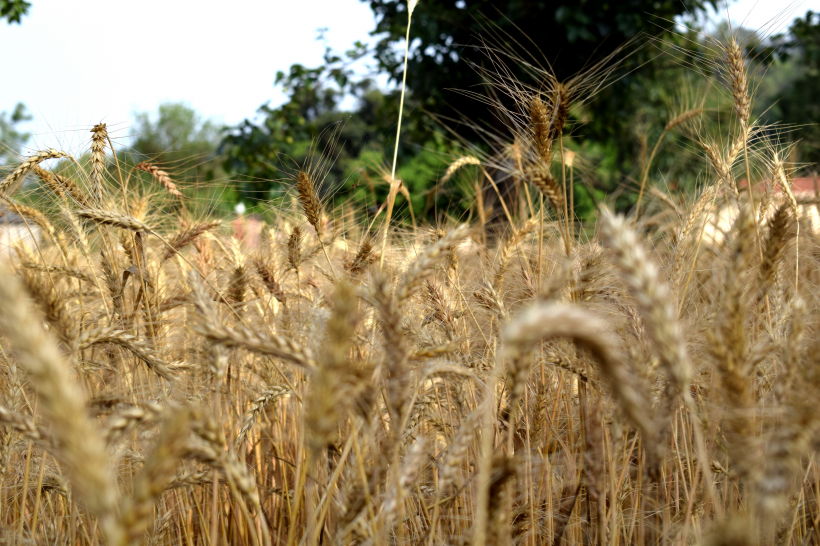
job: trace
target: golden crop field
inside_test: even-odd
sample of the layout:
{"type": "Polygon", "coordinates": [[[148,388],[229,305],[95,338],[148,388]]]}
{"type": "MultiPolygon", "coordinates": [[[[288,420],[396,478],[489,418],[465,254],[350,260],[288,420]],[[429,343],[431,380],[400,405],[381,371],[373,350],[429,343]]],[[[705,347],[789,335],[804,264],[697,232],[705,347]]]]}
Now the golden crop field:
{"type": "Polygon", "coordinates": [[[731,103],[731,123],[704,124],[705,106],[696,102],[671,113],[662,135],[682,133],[703,158],[703,182],[697,193],[680,200],[646,183],[652,159],[645,163],[639,204],[623,215],[602,204],[595,221],[582,223],[573,216],[574,155],[563,145],[569,113],[611,75],[606,60],[565,83],[545,72],[540,83],[511,81],[504,70],[494,73],[516,135],[499,154],[456,157],[442,180],[465,172],[498,199],[502,220],[489,220],[479,190],[468,223],[398,222],[392,204],[405,187],[390,178],[390,195],[374,218],[337,198],[330,207],[324,187],[333,150],[318,154],[290,180],[293,201],[259,226],[259,244],[246,244],[226,219],[186,209],[187,192],[156,164],[123,161],[104,124],[93,127],[88,151],[77,157],[52,148],[21,159],[0,182],[4,213],[37,236],[11,241],[0,274],[0,543],[61,545],[431,545],[811,544],[820,538],[820,468],[815,457],[820,376],[818,233],[811,227],[818,196],[794,194],[788,153],[753,116],[746,52],[733,37],[713,44],[719,76],[713,83],[731,103]],[[495,183],[500,170],[522,188],[520,203],[507,203],[495,183]],[[134,182],[137,171],[153,177],[153,187],[134,182]],[[32,184],[40,191],[38,200],[25,199],[32,184]]]}

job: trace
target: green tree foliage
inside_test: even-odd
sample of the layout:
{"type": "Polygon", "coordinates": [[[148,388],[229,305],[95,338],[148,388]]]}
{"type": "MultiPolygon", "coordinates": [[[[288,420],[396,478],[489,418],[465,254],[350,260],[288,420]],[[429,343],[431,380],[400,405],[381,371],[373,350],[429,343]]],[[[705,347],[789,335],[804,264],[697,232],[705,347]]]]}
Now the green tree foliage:
{"type": "Polygon", "coordinates": [[[0,0],[0,20],[7,19],[8,23],[20,23],[23,16],[27,14],[31,4],[25,0],[0,0]]]}
{"type": "MultiPolygon", "coordinates": [[[[221,126],[204,118],[187,103],[162,103],[156,113],[141,112],[134,114],[134,136],[129,150],[123,154],[127,164],[132,165],[145,161],[153,164],[169,174],[171,179],[186,195],[187,208],[196,208],[197,203],[217,202],[228,212],[236,199],[231,185],[225,183],[227,176],[222,168],[222,162],[217,153],[220,137],[221,126]]],[[[157,181],[146,172],[134,171],[131,178],[138,180],[147,188],[158,190],[157,181]]]]}
{"type": "Polygon", "coordinates": [[[30,138],[30,134],[20,130],[19,125],[32,119],[27,112],[25,106],[19,102],[11,113],[5,112],[0,112],[0,165],[18,161],[21,149],[30,138]]]}
{"type": "MultiPolygon", "coordinates": [[[[438,0],[420,3],[414,14],[407,84],[418,99],[423,100],[426,108],[448,118],[476,120],[489,118],[486,106],[480,102],[464,100],[458,95],[444,91],[450,89],[475,89],[483,83],[476,67],[489,62],[479,48],[485,43],[492,48],[513,51],[534,64],[550,65],[560,82],[580,71],[592,61],[603,58],[637,37],[668,35],[677,16],[700,12],[708,4],[717,4],[714,0],[585,0],[572,1],[521,0],[438,0]]],[[[588,113],[592,132],[599,141],[614,139],[623,134],[628,118],[649,99],[658,80],[657,65],[651,63],[602,92],[588,113]]],[[[382,69],[397,81],[401,76],[403,48],[407,18],[405,0],[362,0],[369,2],[378,22],[374,34],[381,37],[376,46],[376,57],[382,69]]],[[[637,51],[632,46],[632,54],[624,63],[624,74],[658,55],[654,47],[637,51]]],[[[514,75],[524,80],[528,77],[519,64],[511,64],[514,75]]],[[[646,39],[639,39],[634,45],[646,44],[646,39]]]]}
{"type": "Polygon", "coordinates": [[[354,158],[358,156],[362,148],[374,135],[366,130],[374,111],[380,107],[381,97],[377,91],[373,94],[369,80],[356,85],[351,82],[349,64],[360,56],[359,51],[353,51],[344,59],[327,51],[324,58],[325,63],[317,68],[308,68],[300,64],[292,65],[288,73],[278,72],[275,81],[290,98],[287,102],[276,108],[267,103],[259,108],[256,120],[246,120],[228,132],[222,144],[222,150],[226,157],[226,169],[242,176],[241,187],[245,197],[253,200],[267,198],[273,182],[287,177],[288,173],[304,164],[312,150],[322,151],[332,145],[331,141],[336,137],[343,138],[345,149],[338,152],[350,152],[354,158]],[[361,114],[347,124],[341,136],[332,129],[345,114],[340,109],[341,102],[347,92],[355,95],[360,104],[361,114]]]}
{"type": "Polygon", "coordinates": [[[218,138],[219,127],[209,120],[203,120],[195,110],[184,103],[165,103],[160,106],[155,120],[147,111],[135,114],[136,128],[138,135],[133,146],[142,153],[150,155],[190,151],[203,148],[208,149],[218,138]]]}
{"type": "Polygon", "coordinates": [[[799,161],[813,164],[812,170],[818,170],[816,165],[820,160],[820,97],[817,92],[820,87],[820,15],[809,10],[805,16],[794,21],[787,36],[775,40],[775,45],[780,45],[775,50],[773,71],[781,83],[778,90],[779,95],[771,98],[778,100],[776,105],[781,121],[792,129],[787,138],[801,141],[799,161]]]}
{"type": "Polygon", "coordinates": [[[204,181],[212,179],[215,174],[215,151],[218,145],[220,136],[220,127],[211,121],[203,119],[195,110],[185,103],[165,103],[160,105],[155,116],[146,112],[135,113],[135,136],[131,148],[136,155],[135,160],[156,163],[173,172],[176,178],[182,181],[204,181]]]}
{"type": "MultiPolygon", "coordinates": [[[[658,54],[668,41],[685,39],[669,34],[675,16],[701,11],[712,0],[650,0],[555,2],[526,0],[444,0],[419,4],[411,32],[407,106],[400,140],[398,176],[412,192],[415,212],[422,213],[437,204],[426,195],[461,146],[476,146],[488,152],[498,151],[474,129],[479,125],[504,139],[509,136],[499,116],[483,103],[450,90],[483,91],[481,68],[490,62],[481,47],[504,48],[551,68],[563,80],[633,39],[617,83],[601,91],[594,102],[573,114],[579,117],[589,163],[607,166],[595,172],[589,185],[607,191],[625,182],[621,173],[640,168],[635,162],[637,142],[634,120],[637,112],[655,121],[664,120],[681,78],[681,67],[672,59],[658,54]],[[648,47],[649,36],[664,38],[648,47]]],[[[229,130],[221,145],[227,171],[241,174],[241,189],[246,198],[264,198],[309,158],[312,150],[325,150],[334,142],[337,155],[326,190],[338,191],[342,180],[348,189],[358,186],[354,197],[380,203],[387,188],[378,186],[369,194],[357,183],[363,178],[368,182],[380,171],[371,167],[391,161],[398,104],[397,93],[382,93],[367,79],[357,78],[350,64],[374,52],[379,70],[398,82],[402,74],[403,44],[407,21],[406,0],[369,0],[378,22],[373,34],[379,39],[371,53],[361,44],[343,56],[327,52],[323,66],[312,68],[296,65],[275,79],[290,98],[283,106],[262,105],[257,117],[229,130]],[[345,96],[355,98],[355,107],[343,109],[345,96]]],[[[456,183],[438,190],[449,204],[460,202],[471,190],[456,183]]],[[[591,188],[578,190],[577,201],[592,209],[591,188]]],[[[513,70],[520,70],[515,62],[509,63],[513,70]]],[[[527,78],[523,70],[516,77],[527,78]]]]}
{"type": "MultiPolygon", "coordinates": [[[[237,175],[243,198],[252,201],[277,197],[289,186],[284,183],[300,168],[317,162],[323,154],[330,159],[323,172],[322,189],[325,199],[344,191],[346,197],[371,205],[384,199],[388,187],[380,179],[388,167],[385,161],[394,142],[398,105],[397,93],[382,93],[369,78],[356,77],[352,65],[368,53],[364,45],[360,43],[342,56],[326,50],[323,65],[316,69],[294,64],[287,73],[279,72],[274,83],[282,87],[290,99],[281,106],[262,105],[255,120],[248,120],[227,131],[221,145],[226,170],[237,175]]],[[[408,187],[419,190],[413,207],[420,211],[425,205],[422,193],[427,183],[446,166],[441,156],[448,144],[423,125],[430,120],[423,115],[405,118],[407,134],[424,136],[400,149],[400,169],[397,174],[408,187]]]]}

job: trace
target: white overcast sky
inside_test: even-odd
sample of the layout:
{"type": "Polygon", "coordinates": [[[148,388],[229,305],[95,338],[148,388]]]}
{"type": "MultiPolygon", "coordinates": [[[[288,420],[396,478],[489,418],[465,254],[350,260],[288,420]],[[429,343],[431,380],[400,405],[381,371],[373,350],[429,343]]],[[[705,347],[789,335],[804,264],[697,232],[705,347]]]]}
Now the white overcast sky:
{"type": "MultiPolygon", "coordinates": [[[[251,115],[266,101],[281,102],[284,96],[272,87],[275,73],[297,62],[312,66],[320,64],[324,46],[316,41],[316,29],[327,26],[328,45],[343,51],[357,40],[367,41],[375,22],[368,5],[357,0],[147,0],[32,0],[33,7],[20,26],[0,23],[0,111],[11,110],[18,101],[26,104],[36,121],[28,127],[39,135],[35,144],[48,144],[47,135],[85,134],[87,128],[103,119],[122,136],[127,135],[134,111],[154,111],[164,101],[185,101],[208,118],[232,125],[251,115]]],[[[728,6],[731,19],[752,28],[764,27],[774,20],[780,21],[774,30],[785,28],[792,19],[810,9],[820,11],[820,0],[790,1],[761,0],[736,0],[728,6]]],[[[424,17],[424,9],[423,0],[416,17],[424,17]]]]}

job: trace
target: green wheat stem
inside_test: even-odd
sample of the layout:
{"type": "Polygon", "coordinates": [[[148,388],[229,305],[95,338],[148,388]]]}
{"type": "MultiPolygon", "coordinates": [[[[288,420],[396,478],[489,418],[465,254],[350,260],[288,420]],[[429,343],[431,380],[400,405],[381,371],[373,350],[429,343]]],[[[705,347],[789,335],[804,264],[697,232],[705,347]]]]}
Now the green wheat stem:
{"type": "MultiPolygon", "coordinates": [[[[409,50],[409,37],[412,19],[412,14],[417,1],[410,0],[408,3],[408,20],[406,32],[405,46],[404,67],[401,91],[400,102],[395,144],[390,183],[392,187],[396,172],[397,156],[400,137],[401,124],[403,113],[403,106],[405,94],[407,70],[409,50]]],[[[391,191],[388,196],[389,202],[387,208],[385,222],[385,227],[382,242],[379,270],[382,271],[386,246],[391,218],[396,195],[396,192],[391,191]]]]}

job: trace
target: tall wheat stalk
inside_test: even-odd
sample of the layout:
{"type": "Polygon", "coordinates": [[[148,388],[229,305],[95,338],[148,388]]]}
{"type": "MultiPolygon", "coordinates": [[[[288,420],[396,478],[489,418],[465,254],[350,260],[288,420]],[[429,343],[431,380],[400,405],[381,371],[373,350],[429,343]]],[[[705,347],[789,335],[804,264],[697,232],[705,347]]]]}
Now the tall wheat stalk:
{"type": "MultiPolygon", "coordinates": [[[[405,94],[409,51],[409,38],[413,12],[420,0],[407,0],[408,18],[405,42],[404,67],[400,99],[400,107],[398,117],[393,159],[391,171],[390,188],[386,213],[379,268],[380,272],[383,267],[385,252],[389,231],[391,218],[398,187],[394,189],[394,185],[401,184],[395,180],[398,150],[400,139],[400,133],[403,114],[403,106],[405,94]]],[[[412,207],[412,203],[408,202],[408,205],[412,207]]]]}

